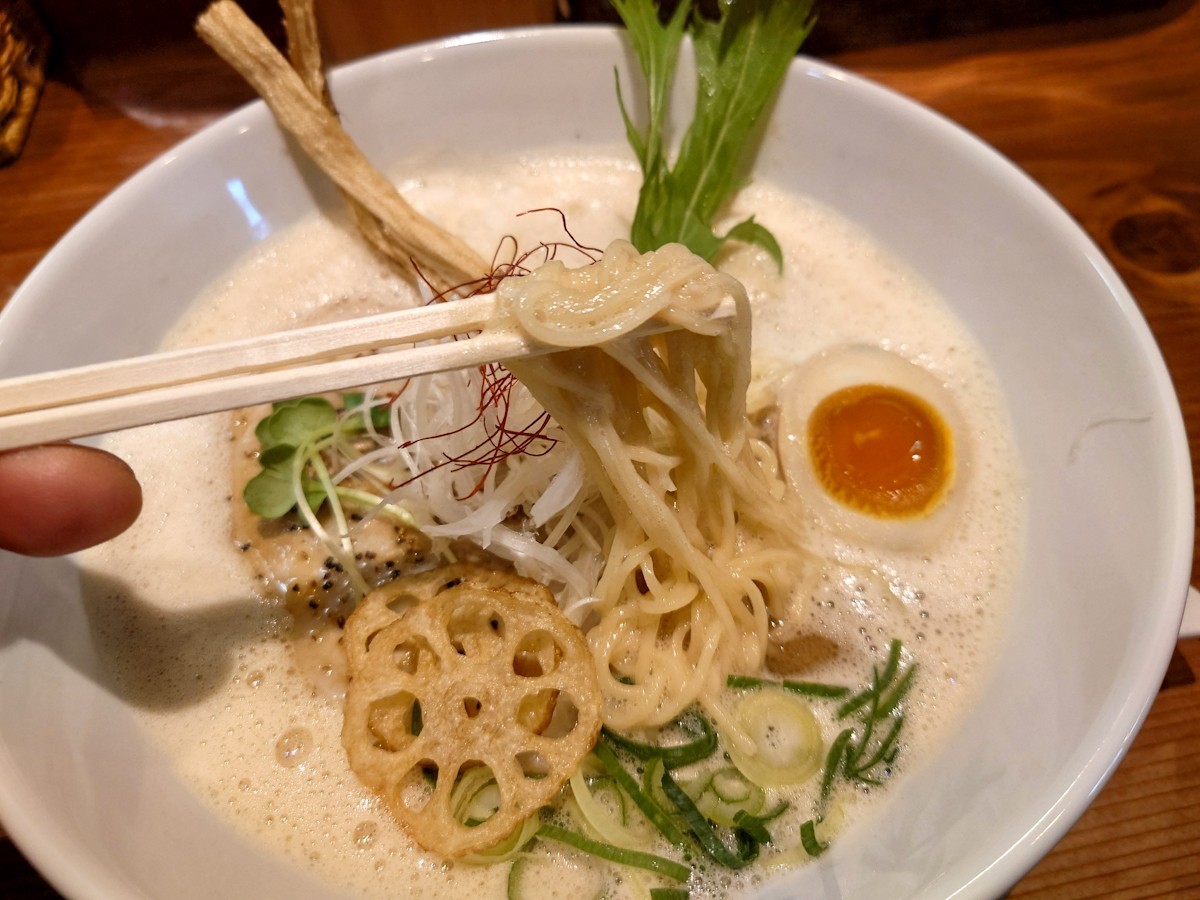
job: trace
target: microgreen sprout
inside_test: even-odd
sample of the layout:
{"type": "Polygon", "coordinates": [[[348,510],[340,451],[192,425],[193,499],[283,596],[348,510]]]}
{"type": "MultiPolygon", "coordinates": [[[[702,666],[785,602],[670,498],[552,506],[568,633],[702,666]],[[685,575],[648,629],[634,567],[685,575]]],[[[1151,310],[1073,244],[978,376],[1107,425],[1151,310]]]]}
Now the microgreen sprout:
{"type": "Polygon", "coordinates": [[[307,397],[275,404],[271,413],[258,422],[255,432],[262,447],[259,460],[262,470],[247,483],[242,495],[249,508],[261,517],[269,519],[282,517],[293,510],[316,512],[328,501],[338,519],[341,507],[378,508],[380,513],[411,525],[412,519],[403,508],[370,491],[334,484],[322,454],[364,434],[368,418],[375,431],[387,431],[391,426],[386,406],[372,406],[369,411],[363,409],[364,396],[358,393],[343,395],[344,408],[353,412],[340,414],[331,402],[321,397],[307,397]]]}
{"type": "Polygon", "coordinates": [[[243,497],[251,510],[265,519],[281,518],[302,503],[315,513],[326,499],[327,492],[311,466],[313,456],[318,455],[322,446],[334,436],[338,418],[337,411],[329,401],[318,397],[307,397],[274,404],[271,413],[257,424],[255,431],[262,448],[258,461],[262,469],[244,488],[243,497]]]}
{"type": "Polygon", "coordinates": [[[270,414],[261,419],[254,430],[262,448],[259,457],[261,471],[248,481],[242,493],[249,510],[266,519],[281,518],[294,510],[341,561],[355,590],[361,595],[369,590],[354,562],[354,555],[345,508],[370,509],[408,525],[414,522],[406,509],[362,488],[335,484],[324,456],[343,447],[367,431],[367,423],[377,430],[386,430],[390,424],[386,406],[374,406],[365,411],[363,394],[348,394],[343,397],[344,408],[354,412],[341,414],[332,402],[322,397],[306,397],[275,403],[270,414]],[[315,514],[327,504],[336,530],[335,537],[328,534],[315,514]]]}

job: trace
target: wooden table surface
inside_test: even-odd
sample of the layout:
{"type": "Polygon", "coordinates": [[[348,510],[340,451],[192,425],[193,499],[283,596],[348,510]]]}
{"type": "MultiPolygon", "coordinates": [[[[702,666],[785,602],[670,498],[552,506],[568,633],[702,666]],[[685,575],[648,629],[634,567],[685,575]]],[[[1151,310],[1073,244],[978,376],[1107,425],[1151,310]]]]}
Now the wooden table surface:
{"type": "MultiPolygon", "coordinates": [[[[1200,91],[1200,1],[1145,3],[1144,11],[835,54],[833,61],[888,85],[946,114],[997,147],[1049,190],[1108,254],[1131,289],[1161,346],[1179,393],[1194,463],[1200,463],[1200,91]]],[[[110,40],[79,10],[152,8],[148,0],[79,5],[71,19],[69,2],[43,0],[42,13],[55,26],[56,56],[24,156],[0,173],[0,305],[62,234],[108,192],[147,161],[250,96],[199,44],[179,35],[178,23],[154,20],[157,31],[110,40]]],[[[1200,897],[1200,689],[1191,673],[1200,667],[1200,639],[1180,640],[1171,669],[1141,733],[1111,782],[1054,851],[1011,890],[1014,897],[1200,897]]],[[[435,4],[397,4],[379,0],[329,0],[320,4],[333,61],[440,33],[555,19],[554,0],[460,0],[435,4]]],[[[0,838],[0,897],[56,897],[7,840],[0,838]]]]}

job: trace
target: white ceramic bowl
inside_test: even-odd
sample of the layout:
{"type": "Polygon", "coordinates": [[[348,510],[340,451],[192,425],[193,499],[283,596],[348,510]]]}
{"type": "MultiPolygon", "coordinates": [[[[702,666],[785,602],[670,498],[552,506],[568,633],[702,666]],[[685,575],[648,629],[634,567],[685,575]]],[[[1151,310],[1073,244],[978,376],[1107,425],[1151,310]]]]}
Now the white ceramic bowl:
{"type": "MultiPolygon", "coordinates": [[[[790,73],[758,162],[759,172],[825,202],[871,231],[942,293],[987,349],[1011,406],[1019,448],[1029,472],[1029,530],[1012,627],[984,696],[936,761],[900,782],[882,820],[844,836],[820,861],[767,888],[770,896],[895,898],[999,895],[1050,849],[1092,799],[1133,738],[1159,687],[1180,619],[1192,546],[1192,493],[1187,448],[1176,398],[1149,331],[1110,265],[1062,210],[1015,167],[953,124],[890,92],[821,63],[799,59],[790,73]]],[[[235,835],[183,787],[116,697],[102,687],[72,561],[33,561],[0,555],[0,818],[27,855],[64,894],[81,898],[321,897],[307,877],[235,835]]],[[[297,166],[264,107],[253,103],[151,164],[96,208],[37,268],[0,317],[0,376],[149,352],[185,305],[254,243],[300,219],[332,194],[306,165],[297,166]]],[[[629,82],[629,60],[616,33],[606,28],[557,28],[472,36],[372,58],[335,73],[333,88],[353,137],[384,167],[407,154],[486,144],[499,152],[551,145],[615,144],[623,133],[611,86],[614,63],[629,82]]]]}

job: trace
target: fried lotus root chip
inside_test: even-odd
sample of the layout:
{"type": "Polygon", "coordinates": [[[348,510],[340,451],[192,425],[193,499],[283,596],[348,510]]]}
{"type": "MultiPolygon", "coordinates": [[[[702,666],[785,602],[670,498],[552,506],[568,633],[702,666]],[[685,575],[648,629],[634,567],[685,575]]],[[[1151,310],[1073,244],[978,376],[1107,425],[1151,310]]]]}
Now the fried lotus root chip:
{"type": "Polygon", "coordinates": [[[362,782],[382,796],[399,822],[422,847],[452,858],[490,848],[552,799],[596,741],[601,723],[601,701],[591,657],[582,633],[559,610],[548,590],[534,581],[477,566],[455,565],[405,578],[369,594],[347,621],[345,642],[351,677],[347,693],[342,739],[352,769],[362,782]],[[495,780],[499,798],[497,810],[480,823],[464,824],[461,797],[453,795],[464,774],[485,765],[495,780]]]}

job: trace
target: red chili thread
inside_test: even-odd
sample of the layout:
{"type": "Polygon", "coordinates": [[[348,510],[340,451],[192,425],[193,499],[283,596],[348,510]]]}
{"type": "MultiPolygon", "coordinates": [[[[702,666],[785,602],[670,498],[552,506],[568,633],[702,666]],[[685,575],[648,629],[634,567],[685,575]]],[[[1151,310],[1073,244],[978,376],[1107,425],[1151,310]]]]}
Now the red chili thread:
{"type": "MultiPolygon", "coordinates": [[[[460,499],[466,499],[480,492],[494,468],[508,458],[522,454],[537,457],[547,455],[559,440],[545,434],[552,418],[544,411],[523,426],[511,427],[509,423],[512,402],[511,393],[518,380],[499,363],[490,363],[479,367],[481,376],[480,398],[475,416],[462,426],[443,433],[422,436],[399,444],[400,448],[408,448],[424,441],[442,439],[461,433],[481,422],[485,423],[485,437],[462,454],[450,456],[403,481],[391,485],[393,489],[399,489],[449,464],[457,471],[480,466],[484,470],[470,492],[460,499]],[[497,410],[494,423],[488,423],[485,413],[490,409],[497,410]]],[[[546,212],[558,214],[567,241],[543,241],[529,251],[521,252],[515,236],[506,234],[499,242],[486,275],[447,289],[434,295],[429,303],[452,302],[451,295],[476,296],[494,292],[506,278],[526,276],[537,267],[530,262],[540,254],[542,264],[557,258],[560,250],[579,252],[589,263],[597,262],[603,251],[581,244],[569,229],[565,215],[561,209],[547,207],[529,210],[518,215],[546,212]],[[505,249],[510,246],[512,255],[505,259],[505,249]]],[[[434,287],[414,261],[414,270],[432,293],[434,287]]]]}

